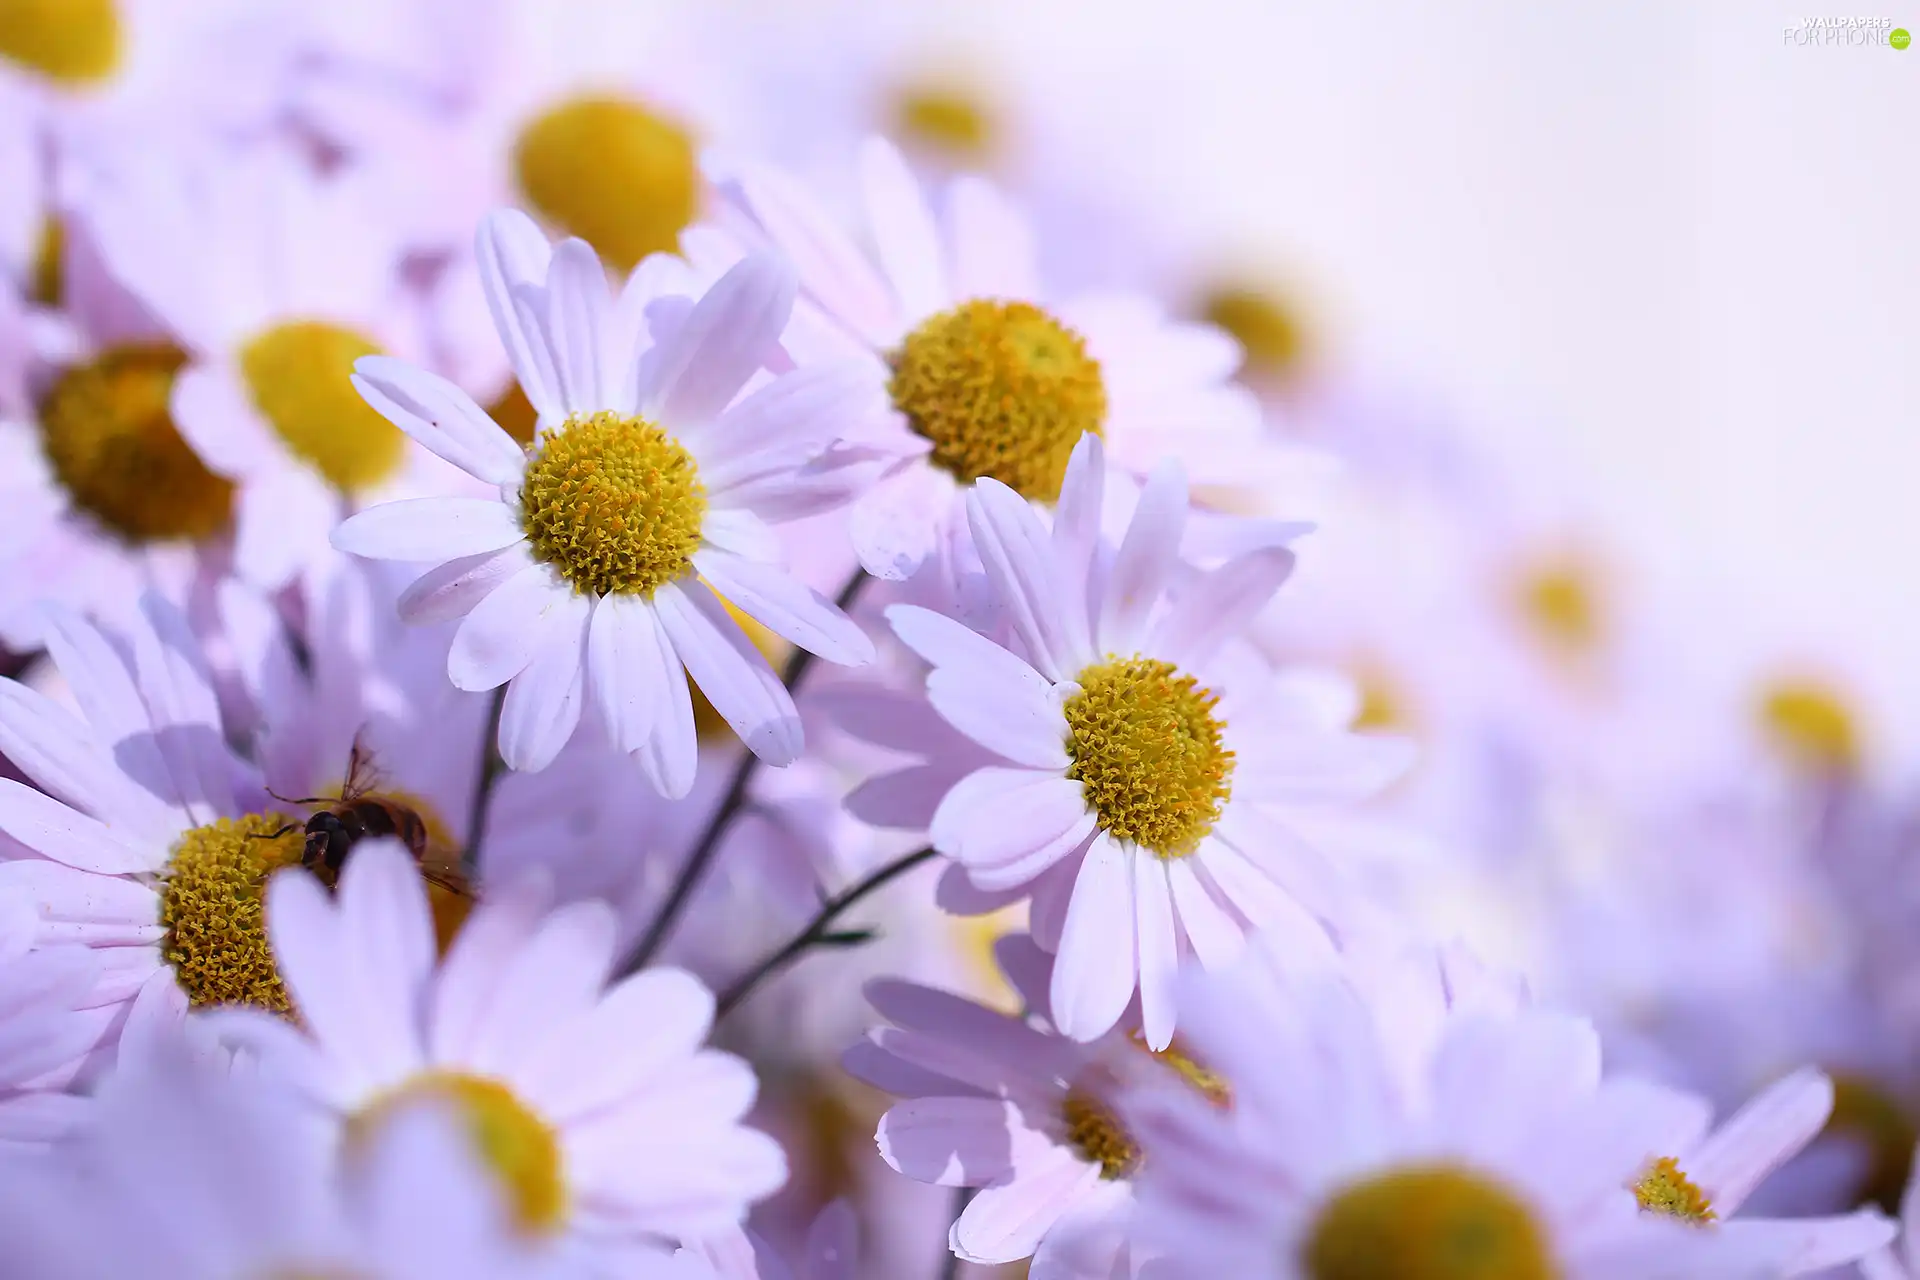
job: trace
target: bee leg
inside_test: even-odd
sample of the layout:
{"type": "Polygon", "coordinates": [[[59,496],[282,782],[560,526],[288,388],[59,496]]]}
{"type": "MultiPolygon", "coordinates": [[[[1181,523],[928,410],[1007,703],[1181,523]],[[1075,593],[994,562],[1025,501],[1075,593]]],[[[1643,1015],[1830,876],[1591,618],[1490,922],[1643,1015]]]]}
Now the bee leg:
{"type": "Polygon", "coordinates": [[[271,840],[278,839],[290,833],[299,829],[299,824],[288,824],[271,833],[261,833],[257,832],[249,834],[246,838],[251,839],[262,839],[271,840]]]}

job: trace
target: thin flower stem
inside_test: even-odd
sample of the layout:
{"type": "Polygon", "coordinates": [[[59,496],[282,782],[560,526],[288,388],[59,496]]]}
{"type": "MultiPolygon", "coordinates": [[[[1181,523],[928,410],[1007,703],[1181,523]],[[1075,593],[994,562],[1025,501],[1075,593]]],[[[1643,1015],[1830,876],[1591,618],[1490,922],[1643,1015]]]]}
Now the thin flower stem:
{"type": "MultiPolygon", "coordinates": [[[[743,750],[722,800],[677,877],[663,905],[640,938],[615,969],[616,978],[627,976],[650,962],[679,921],[733,823],[745,805],[749,788],[761,761],[750,750],[743,750]]],[[[814,655],[796,645],[783,670],[782,681],[791,696],[798,694],[799,682],[814,661],[814,655]]],[[[868,576],[858,567],[835,598],[835,605],[846,612],[852,605],[868,576]]]]}
{"type": "Polygon", "coordinates": [[[477,877],[486,813],[492,791],[505,767],[497,745],[506,688],[504,684],[492,691],[486,727],[482,737],[480,769],[470,806],[466,830],[467,838],[461,858],[469,876],[477,877]]]}
{"type": "Polygon", "coordinates": [[[887,884],[933,858],[936,852],[930,846],[907,854],[880,868],[850,888],[824,903],[811,922],[787,943],[764,959],[720,997],[716,1006],[715,1021],[723,1018],[765,980],[780,973],[813,947],[828,942],[831,927],[841,914],[887,884]]]}

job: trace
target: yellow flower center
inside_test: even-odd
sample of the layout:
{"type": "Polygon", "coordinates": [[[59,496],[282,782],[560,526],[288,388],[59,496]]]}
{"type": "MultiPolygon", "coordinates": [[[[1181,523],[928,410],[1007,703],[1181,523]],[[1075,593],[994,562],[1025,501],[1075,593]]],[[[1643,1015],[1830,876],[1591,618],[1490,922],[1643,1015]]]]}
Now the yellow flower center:
{"type": "Polygon", "coordinates": [[[271,328],[250,340],[239,352],[239,366],[254,404],[290,450],[344,493],[362,493],[389,478],[404,460],[405,436],[362,399],[349,380],[357,358],[380,353],[378,347],[358,333],[323,321],[294,321],[271,328]]]}
{"type": "Polygon", "coordinates": [[[1604,617],[1596,585],[1585,566],[1568,561],[1543,565],[1523,576],[1518,589],[1518,601],[1523,618],[1538,638],[1555,651],[1573,658],[1592,652],[1603,639],[1604,617]]]}
{"type": "Polygon", "coordinates": [[[988,158],[998,141],[998,124],[985,104],[975,95],[955,83],[929,82],[906,86],[899,94],[894,109],[896,128],[903,139],[960,160],[979,162],[988,158]]]}
{"type": "Polygon", "coordinates": [[[1763,691],[1758,714],[1764,733],[1792,763],[1812,773],[1825,774],[1850,771],[1859,764],[1860,742],[1856,722],[1843,696],[1829,685],[1811,678],[1788,678],[1774,682],[1763,691]]]}
{"type": "Polygon", "coordinates": [[[265,838],[289,824],[281,814],[269,813],[236,819],[223,818],[185,833],[175,847],[162,878],[160,923],[167,929],[163,953],[193,1006],[248,1005],[283,1014],[290,1011],[289,999],[274,963],[265,928],[263,892],[268,875],[282,867],[299,863],[305,839],[298,827],[276,839],[265,838]]]}
{"type": "Polygon", "coordinates": [[[231,483],[209,471],[179,434],[170,415],[169,400],[175,376],[187,359],[179,349],[161,345],[132,345],[107,348],[89,362],[64,370],[40,406],[43,451],[57,479],[76,503],[110,531],[135,542],[206,538],[225,528],[231,518],[233,491],[231,483]]]}
{"type": "Polygon", "coordinates": [[[1085,432],[1100,433],[1107,409],[1107,394],[1098,363],[1088,355],[1082,338],[1041,309],[1027,303],[975,300],[927,319],[909,334],[892,358],[891,398],[916,432],[933,442],[931,460],[965,484],[986,476],[998,479],[1034,501],[1056,501],[1072,451],[1085,432]]]}
{"type": "Polygon", "coordinates": [[[559,431],[546,434],[524,476],[520,498],[522,524],[536,558],[549,563],[580,592],[599,596],[618,593],[650,597],[657,588],[693,573],[691,558],[700,545],[707,500],[694,457],[677,441],[649,420],[605,412],[569,418],[559,431]]]}
{"type": "Polygon", "coordinates": [[[1157,1062],[1171,1070],[1214,1105],[1222,1107],[1230,1106],[1232,1099],[1231,1089],[1224,1076],[1202,1065],[1188,1053],[1178,1038],[1164,1050],[1152,1050],[1147,1044],[1143,1032],[1136,1030],[1129,1034],[1130,1043],[1153,1057],[1157,1062]]]}
{"type": "Polygon", "coordinates": [[[50,215],[43,218],[36,241],[28,284],[30,301],[45,306],[58,306],[64,301],[64,254],[65,234],[62,221],[50,215]]]}
{"type": "Polygon", "coordinates": [[[625,274],[651,253],[675,250],[680,232],[697,216],[700,192],[695,143],[685,128],[634,101],[610,96],[576,98],[544,112],[525,127],[514,146],[513,161],[518,184],[537,212],[562,231],[588,241],[610,265],[625,274]]]}
{"type": "Polygon", "coordinates": [[[437,1104],[449,1108],[505,1191],[514,1222],[529,1235],[551,1234],[564,1224],[569,1209],[560,1140],[554,1129],[498,1080],[454,1071],[422,1072],[394,1090],[380,1096],[348,1118],[346,1129],[348,1151],[360,1150],[381,1125],[408,1107],[437,1104]]]}
{"type": "Polygon", "coordinates": [[[1222,744],[1224,725],[1214,714],[1217,696],[1167,662],[1133,656],[1088,667],[1075,678],[1081,688],[1063,708],[1070,733],[1066,746],[1071,762],[1067,776],[1082,783],[1087,802],[1096,813],[1100,827],[1115,838],[1136,844],[1166,859],[1192,854],[1217,820],[1229,795],[1234,754],[1222,744]]]}
{"type": "Polygon", "coordinates": [[[1671,1156],[1655,1160],[1633,1189],[1636,1199],[1643,1210],[1698,1224],[1710,1223],[1715,1216],[1707,1197],[1686,1175],[1671,1156]]]}
{"type": "Polygon", "coordinates": [[[1551,1257],[1547,1236],[1525,1203],[1509,1190],[1476,1173],[1445,1165],[1403,1167],[1348,1187],[1327,1203],[1307,1236],[1301,1256],[1302,1269],[1311,1280],[1552,1280],[1559,1273],[1551,1257]]]}
{"type": "Polygon", "coordinates": [[[1140,1152],[1109,1107],[1087,1091],[1076,1088],[1070,1090],[1064,1102],[1062,1115],[1067,1127],[1067,1140],[1089,1162],[1100,1166],[1102,1179],[1115,1180],[1129,1176],[1138,1167],[1140,1152]]]}
{"type": "Polygon", "coordinates": [[[17,61],[55,80],[78,85],[99,82],[113,73],[120,64],[123,34],[114,0],[0,0],[0,56],[17,61]]]}
{"type": "Polygon", "coordinates": [[[1213,290],[1201,301],[1202,318],[1230,334],[1243,348],[1247,373],[1274,381],[1284,381],[1300,372],[1307,353],[1307,331],[1298,314],[1279,295],[1242,286],[1224,285],[1213,290]]]}
{"type": "Polygon", "coordinates": [[[1915,1142],[1920,1136],[1907,1106],[1877,1081],[1858,1075],[1838,1072],[1833,1076],[1834,1104],[1825,1133],[1860,1143],[1869,1158],[1863,1184],[1850,1201],[1876,1204],[1895,1216],[1910,1173],[1915,1142]]]}

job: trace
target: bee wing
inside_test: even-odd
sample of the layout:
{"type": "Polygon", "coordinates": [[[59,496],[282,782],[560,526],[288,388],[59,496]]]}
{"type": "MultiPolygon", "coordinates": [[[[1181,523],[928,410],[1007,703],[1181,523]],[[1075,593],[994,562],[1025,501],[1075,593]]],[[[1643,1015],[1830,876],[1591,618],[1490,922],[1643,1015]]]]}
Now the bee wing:
{"type": "Polygon", "coordinates": [[[428,882],[460,897],[474,897],[471,880],[464,869],[459,852],[434,844],[430,844],[420,855],[419,862],[421,874],[428,882]]]}
{"type": "Polygon", "coordinates": [[[341,802],[350,803],[379,789],[383,785],[384,775],[376,763],[373,751],[365,742],[367,727],[363,725],[356,733],[350,752],[346,776],[340,795],[341,802]]]}

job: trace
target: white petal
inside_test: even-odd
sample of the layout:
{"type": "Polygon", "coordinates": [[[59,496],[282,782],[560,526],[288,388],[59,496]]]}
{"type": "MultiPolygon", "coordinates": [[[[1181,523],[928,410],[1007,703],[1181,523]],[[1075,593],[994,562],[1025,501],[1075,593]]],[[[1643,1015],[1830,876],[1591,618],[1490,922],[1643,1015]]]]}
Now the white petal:
{"type": "Polygon", "coordinates": [[[476,252],[482,284],[492,317],[520,383],[533,407],[543,419],[566,416],[544,334],[535,326],[527,326],[513,300],[513,291],[524,285],[537,285],[545,280],[552,250],[544,234],[526,214],[511,209],[495,211],[484,218],[477,233],[476,252]]]}
{"type": "Polygon", "coordinates": [[[524,465],[524,451],[464,391],[445,379],[389,357],[367,356],[355,361],[352,383],[369,405],[427,449],[466,472],[492,484],[507,485],[518,479],[524,465]]]}
{"type": "Polygon", "coordinates": [[[697,771],[699,750],[688,679],[684,665],[657,613],[650,634],[653,641],[653,676],[662,691],[662,699],[645,748],[632,754],[657,792],[667,799],[681,799],[692,790],[697,771]]]}
{"type": "Polygon", "coordinates": [[[1166,863],[1172,900],[1182,931],[1200,964],[1212,971],[1223,971],[1237,959],[1245,945],[1245,935],[1239,924],[1214,898],[1210,890],[1198,877],[1191,858],[1180,858],[1166,863]]]}
{"type": "Polygon", "coordinates": [[[606,394],[604,375],[613,371],[601,369],[603,345],[612,303],[603,266],[591,247],[584,241],[570,237],[554,248],[547,275],[545,329],[549,339],[561,398],[571,412],[589,412],[627,406],[611,404],[606,394]]]}
{"type": "Polygon", "coordinates": [[[1175,1023],[1174,982],[1179,962],[1174,916],[1166,862],[1143,852],[1133,858],[1142,1029],[1149,1048],[1159,1051],[1171,1044],[1175,1023]]]}
{"type": "Polygon", "coordinates": [[[1038,257],[1033,229],[995,186],[977,175],[963,174],[954,180],[949,194],[954,246],[954,293],[957,298],[1033,298],[1039,288],[1038,257]]]}
{"type": "Polygon", "coordinates": [[[232,367],[196,364],[179,371],[170,394],[170,413],[181,436],[213,472],[232,480],[259,474],[283,463],[284,453],[260,419],[259,414],[232,367]]]}
{"type": "Polygon", "coordinates": [[[1170,459],[1156,468],[1146,483],[1113,564],[1105,589],[1099,630],[1102,646],[1112,652],[1128,655],[1139,651],[1153,610],[1169,586],[1178,561],[1180,543],[1188,508],[1187,482],[1178,462],[1170,459]]]}
{"type": "Polygon", "coordinates": [[[874,239],[881,261],[908,317],[919,319],[945,309],[951,303],[938,232],[918,184],[898,152],[885,140],[871,137],[862,146],[859,162],[861,184],[874,239]]]}
{"type": "Polygon", "coordinates": [[[655,592],[654,605],[662,628],[691,678],[750,750],[770,764],[782,767],[797,759],[803,747],[803,731],[791,697],[758,650],[709,589],[697,582],[668,584],[655,592]]]}
{"type": "Polygon", "coordinates": [[[873,361],[841,361],[803,368],[774,379],[725,410],[694,442],[702,482],[716,498],[731,486],[775,472],[797,468],[818,455],[866,418],[885,411],[884,367],[873,361]]]}
{"type": "Polygon", "coordinates": [[[1188,669],[1205,662],[1223,643],[1240,635],[1255,616],[1262,612],[1293,571],[1296,557],[1286,548],[1274,547],[1253,550],[1216,568],[1179,593],[1171,609],[1155,629],[1152,651],[1188,669]]]}
{"type": "Polygon", "coordinates": [[[1815,1069],[1803,1068],[1764,1090],[1742,1108],[1704,1142],[1698,1151],[1681,1158],[1681,1167],[1708,1198],[1720,1218],[1730,1217],[1766,1177],[1806,1146],[1824,1127],[1834,1105],[1831,1079],[1815,1069]]]}
{"type": "Polygon", "coordinates": [[[1056,1025],[1062,1033],[1083,1042],[1096,1039],[1114,1026],[1126,1009],[1136,987],[1135,914],[1130,859],[1139,855],[1103,835],[1096,837],[1079,870],[1063,926],[1051,988],[1056,1025]]]}
{"type": "Polygon", "coordinates": [[[667,688],[658,667],[657,623],[650,603],[631,596],[607,595],[595,605],[587,642],[588,687],[602,720],[617,749],[630,753],[644,748],[651,734],[667,688]]]}
{"type": "Polygon", "coordinates": [[[1055,681],[1069,680],[1094,659],[1082,590],[1062,580],[1049,533],[1027,501],[1010,488],[993,479],[981,479],[967,496],[967,513],[981,561],[1003,607],[1029,649],[1040,672],[1055,681]]]}
{"type": "Polygon", "coordinates": [[[549,635],[547,620],[554,611],[564,609],[572,591],[543,564],[531,564],[509,578],[472,608],[454,635],[448,654],[448,675],[455,687],[471,691],[491,690],[524,671],[549,635]]]}
{"type": "Polygon", "coordinates": [[[500,756],[509,767],[519,772],[538,772],[550,765],[572,736],[580,720],[584,702],[584,668],[587,628],[594,607],[589,599],[581,594],[558,597],[541,647],[526,667],[509,682],[502,708],[499,735],[500,756]]]}
{"type": "Polygon", "coordinates": [[[498,500],[454,497],[426,497],[401,500],[376,506],[351,516],[334,529],[331,541],[338,550],[365,558],[417,562],[436,562],[488,554],[526,540],[516,512],[498,500]]]}
{"type": "Polygon", "coordinates": [[[1099,546],[1106,472],[1105,451],[1100,436],[1089,432],[1083,435],[1072,452],[1055,509],[1052,534],[1052,543],[1067,582],[1085,582],[1089,578],[1094,557],[1099,546]]]}
{"type": "Polygon", "coordinates": [[[143,625],[132,627],[135,678],[150,717],[160,751],[188,809],[203,804],[220,814],[233,812],[233,784],[243,769],[221,735],[222,720],[211,676],[191,627],[177,607],[150,591],[140,602],[143,625]]]}
{"type": "Polygon", "coordinates": [[[527,543],[523,541],[502,550],[454,559],[427,572],[410,584],[398,599],[396,607],[399,618],[411,624],[437,623],[464,617],[478,603],[513,575],[534,563],[527,543]]]}
{"type": "Polygon", "coordinates": [[[0,778],[0,830],[29,848],[65,865],[105,875],[142,873],[153,870],[157,860],[154,851],[143,850],[124,841],[107,826],[39,792],[10,779],[0,778]]]}
{"type": "Polygon", "coordinates": [[[660,347],[652,386],[641,388],[643,411],[676,428],[696,427],[718,417],[749,379],[776,355],[780,336],[791,313],[798,282],[786,262],[766,254],[746,259],[715,283],[697,304],[685,323],[660,347]]]}
{"type": "Polygon", "coordinates": [[[937,669],[953,668],[960,678],[976,680],[981,686],[1004,688],[1026,708],[1057,710],[1053,685],[1018,656],[951,618],[918,605],[891,605],[884,614],[900,641],[937,669]]]}
{"type": "Polygon", "coordinates": [[[830,662],[845,666],[860,666],[872,662],[876,652],[871,638],[839,608],[783,568],[705,548],[694,555],[694,565],[718,594],[778,635],[830,662]]]}
{"type": "Polygon", "coordinates": [[[339,517],[340,498],[314,473],[301,466],[286,466],[254,478],[240,488],[235,515],[235,566],[242,578],[269,592],[285,586],[316,556],[327,554],[328,538],[339,517]]]}
{"type": "Polygon", "coordinates": [[[947,723],[985,748],[1010,761],[1036,769],[1064,771],[1072,763],[1065,746],[1070,733],[1060,704],[1051,690],[1035,689],[1035,681],[1024,679],[1018,684],[981,681],[971,666],[941,666],[929,674],[926,686],[929,702],[947,723]]]}
{"type": "Polygon", "coordinates": [[[948,514],[956,491],[950,479],[930,466],[910,463],[857,499],[849,517],[849,532],[864,569],[873,576],[892,581],[903,581],[913,576],[933,553],[940,528],[948,514]]]}

